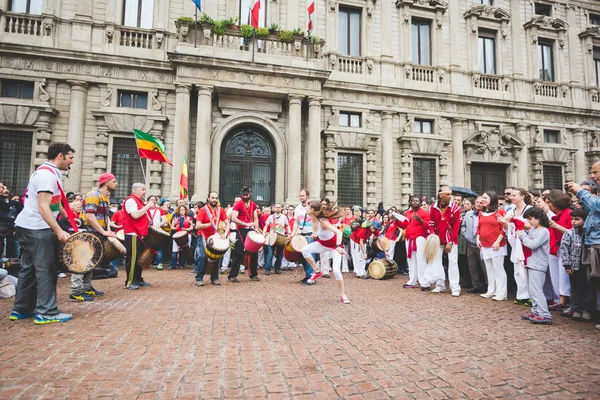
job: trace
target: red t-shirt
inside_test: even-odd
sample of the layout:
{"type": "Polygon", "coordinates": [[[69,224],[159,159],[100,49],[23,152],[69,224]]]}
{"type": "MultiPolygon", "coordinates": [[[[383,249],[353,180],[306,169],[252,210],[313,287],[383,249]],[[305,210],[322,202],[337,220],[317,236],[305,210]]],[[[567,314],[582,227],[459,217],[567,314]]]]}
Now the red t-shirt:
{"type": "MultiPolygon", "coordinates": [[[[247,207],[243,200],[240,200],[234,204],[233,210],[238,212],[238,219],[243,222],[250,223],[254,222],[254,212],[258,208],[257,204],[250,200],[249,206],[247,207]]],[[[247,227],[242,226],[238,228],[244,229],[247,227]]]]}
{"type": "Polygon", "coordinates": [[[342,222],[343,225],[346,225],[351,226],[352,222],[356,221],[355,220],[355,217],[353,216],[349,217],[343,217],[342,222]]]}
{"type": "Polygon", "coordinates": [[[179,232],[185,229],[192,227],[193,222],[192,218],[188,216],[184,216],[183,219],[183,226],[181,226],[180,222],[182,217],[180,216],[176,216],[172,218],[175,220],[175,226],[176,232],[179,232]]]}
{"type": "Polygon", "coordinates": [[[196,221],[202,224],[210,223],[212,224],[203,229],[199,230],[206,239],[216,233],[214,226],[219,227],[219,222],[227,220],[227,216],[225,211],[222,207],[217,207],[217,209],[212,209],[206,205],[200,209],[196,218],[196,221]]]}
{"type": "Polygon", "coordinates": [[[365,243],[372,236],[378,237],[379,235],[378,234],[374,235],[373,231],[369,228],[365,228],[359,227],[351,234],[351,240],[359,244],[361,238],[365,243]]]}
{"type": "MultiPolygon", "coordinates": [[[[482,247],[487,248],[491,248],[501,233],[504,235],[504,225],[497,220],[498,215],[504,216],[507,212],[503,209],[498,209],[497,211],[487,216],[482,213],[479,214],[479,221],[477,233],[480,237],[482,247]]],[[[506,238],[504,237],[501,242],[500,246],[506,245],[506,238]]]]}
{"type": "Polygon", "coordinates": [[[412,209],[405,212],[404,215],[410,221],[405,221],[406,232],[405,233],[407,239],[415,239],[418,237],[426,237],[429,230],[430,215],[428,211],[421,208],[419,208],[416,213],[423,221],[424,221],[422,225],[418,220],[413,219],[413,213],[412,209]]]}
{"type": "Polygon", "coordinates": [[[125,213],[123,209],[117,211],[113,214],[112,221],[114,224],[118,225],[122,227],[117,229],[114,231],[117,232],[123,229],[123,227],[125,220],[125,213]]]}
{"type": "MultiPolygon", "coordinates": [[[[568,229],[572,229],[571,209],[567,208],[552,217],[552,220],[558,224],[558,225],[568,229]]],[[[563,234],[563,233],[558,230],[554,228],[550,228],[550,254],[555,255],[557,254],[559,249],[563,234]]]]}
{"type": "Polygon", "coordinates": [[[290,230],[290,232],[293,232],[293,230],[296,220],[294,217],[290,218],[291,217],[287,217],[288,219],[288,223],[290,230]]]}
{"type": "Polygon", "coordinates": [[[399,230],[401,227],[398,223],[398,221],[389,221],[385,228],[385,237],[392,241],[394,241],[397,239],[399,230]]]}

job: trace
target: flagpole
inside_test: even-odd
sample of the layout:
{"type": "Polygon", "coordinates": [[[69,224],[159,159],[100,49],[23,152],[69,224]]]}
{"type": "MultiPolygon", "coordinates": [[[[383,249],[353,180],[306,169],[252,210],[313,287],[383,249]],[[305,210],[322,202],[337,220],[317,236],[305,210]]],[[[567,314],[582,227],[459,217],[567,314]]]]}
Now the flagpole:
{"type": "Polygon", "coordinates": [[[197,15],[198,9],[196,6],[195,11],[195,16],[194,33],[194,46],[196,49],[197,45],[197,31],[196,33],[197,27],[197,15]]]}
{"type": "Polygon", "coordinates": [[[311,39],[310,41],[311,33],[309,29],[307,37],[308,42],[306,46],[306,58],[307,62],[309,58],[309,49],[311,45],[311,39]]]}
{"type": "Polygon", "coordinates": [[[144,181],[146,185],[147,188],[148,186],[148,182],[146,176],[146,174],[144,170],[142,159],[139,155],[139,149],[138,145],[137,140],[135,140],[136,144],[137,152],[138,152],[138,156],[140,163],[141,168],[144,179],[144,181]]]}
{"type": "Polygon", "coordinates": [[[254,62],[255,56],[255,52],[256,34],[256,30],[254,27],[253,35],[253,39],[252,56],[252,62],[254,62]]]}

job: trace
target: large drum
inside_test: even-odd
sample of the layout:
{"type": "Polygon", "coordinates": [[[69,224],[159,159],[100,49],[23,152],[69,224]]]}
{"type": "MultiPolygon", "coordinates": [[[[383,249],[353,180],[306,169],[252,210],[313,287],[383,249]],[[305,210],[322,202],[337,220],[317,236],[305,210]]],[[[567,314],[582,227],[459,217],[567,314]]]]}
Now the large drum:
{"type": "Polygon", "coordinates": [[[351,226],[345,225],[343,228],[343,234],[342,241],[344,244],[348,244],[350,242],[350,238],[352,231],[352,230],[351,226]]]}
{"type": "Polygon", "coordinates": [[[288,235],[280,233],[274,231],[269,234],[268,239],[268,244],[272,247],[279,247],[286,246],[290,240],[288,235]]]}
{"type": "Polygon", "coordinates": [[[106,264],[118,258],[126,255],[126,249],[117,238],[107,237],[102,240],[103,252],[103,256],[101,264],[106,264]]]}
{"type": "Polygon", "coordinates": [[[149,248],[145,248],[142,252],[138,258],[137,263],[138,266],[144,269],[148,269],[151,265],[155,255],[155,251],[153,249],[149,248]]]}
{"type": "Polygon", "coordinates": [[[373,240],[372,246],[375,251],[379,253],[380,252],[384,252],[388,251],[391,247],[391,241],[387,238],[385,236],[381,236],[376,239],[373,240]]]}
{"type": "Polygon", "coordinates": [[[155,226],[149,226],[148,232],[148,236],[146,237],[144,241],[147,246],[155,250],[162,250],[168,243],[170,237],[169,233],[166,232],[159,227],[155,226]]]}
{"type": "Polygon", "coordinates": [[[125,240],[125,237],[124,230],[122,229],[116,233],[117,238],[120,242],[124,244],[125,240]]]}
{"type": "Polygon", "coordinates": [[[255,231],[249,231],[246,236],[244,243],[244,247],[247,252],[252,253],[258,253],[265,243],[265,237],[259,233],[255,231]]]}
{"type": "Polygon", "coordinates": [[[289,261],[295,262],[299,260],[301,255],[302,250],[308,243],[307,239],[301,235],[297,235],[292,238],[284,249],[284,257],[289,261]]]}
{"type": "Polygon", "coordinates": [[[59,260],[71,273],[83,274],[92,270],[98,266],[103,254],[103,248],[101,240],[92,233],[83,232],[79,232],[70,236],[66,243],[60,245],[59,260]]]}
{"type": "Polygon", "coordinates": [[[215,234],[211,236],[206,240],[206,254],[209,259],[213,260],[217,260],[223,257],[224,255],[230,247],[230,242],[226,239],[222,239],[219,234],[215,234]]]}
{"type": "Polygon", "coordinates": [[[173,251],[179,250],[182,251],[186,258],[192,257],[193,253],[193,249],[189,245],[189,235],[187,231],[176,232],[173,236],[174,243],[173,246],[173,251]]]}
{"type": "Polygon", "coordinates": [[[368,271],[370,276],[374,279],[379,280],[393,278],[396,274],[398,269],[397,265],[394,260],[390,259],[375,259],[369,266],[368,271]]]}

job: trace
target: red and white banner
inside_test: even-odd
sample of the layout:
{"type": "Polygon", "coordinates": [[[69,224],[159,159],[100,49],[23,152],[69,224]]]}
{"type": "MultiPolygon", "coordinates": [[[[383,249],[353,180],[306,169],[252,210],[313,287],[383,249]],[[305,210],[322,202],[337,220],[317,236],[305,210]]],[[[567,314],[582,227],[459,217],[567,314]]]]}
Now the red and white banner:
{"type": "Polygon", "coordinates": [[[260,0],[253,0],[253,4],[251,10],[251,21],[250,23],[256,30],[259,26],[259,16],[260,4],[260,0]]]}
{"type": "Polygon", "coordinates": [[[307,7],[308,19],[307,32],[310,34],[312,31],[314,26],[315,6],[315,1],[317,0],[307,0],[307,7]]]}

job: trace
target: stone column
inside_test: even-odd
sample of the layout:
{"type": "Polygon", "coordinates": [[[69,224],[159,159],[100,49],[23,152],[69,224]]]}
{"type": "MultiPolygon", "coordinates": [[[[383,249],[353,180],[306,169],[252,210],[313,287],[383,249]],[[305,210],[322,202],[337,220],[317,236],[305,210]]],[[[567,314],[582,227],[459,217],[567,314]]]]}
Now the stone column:
{"type": "Polygon", "coordinates": [[[307,161],[304,170],[306,187],[309,191],[313,199],[320,198],[321,180],[321,139],[320,135],[321,131],[321,98],[311,96],[308,99],[309,104],[308,127],[308,132],[306,146],[307,161]]]}
{"type": "Polygon", "coordinates": [[[288,112],[286,132],[287,134],[287,166],[286,164],[287,174],[286,183],[287,189],[285,198],[287,204],[295,204],[298,200],[298,195],[301,188],[301,171],[302,153],[300,150],[302,146],[301,139],[301,125],[302,103],[302,96],[294,95],[288,96],[288,112]]]}
{"type": "Polygon", "coordinates": [[[382,160],[381,161],[382,168],[383,192],[383,199],[384,207],[391,207],[394,203],[394,184],[393,180],[394,176],[394,145],[392,137],[393,123],[393,114],[390,112],[382,112],[381,116],[382,120],[381,143],[382,160]]]}
{"type": "Polygon", "coordinates": [[[519,167],[517,174],[517,187],[522,188],[528,189],[529,187],[528,179],[529,163],[529,150],[527,144],[528,143],[527,136],[527,130],[529,126],[526,124],[518,123],[516,129],[518,138],[525,144],[519,153],[518,162],[519,167]]]}
{"type": "Polygon", "coordinates": [[[451,120],[452,132],[452,160],[453,172],[452,181],[454,186],[464,187],[465,183],[464,155],[463,142],[463,132],[462,128],[465,121],[464,119],[458,119],[456,118],[451,120]]]}
{"type": "Polygon", "coordinates": [[[190,141],[189,132],[190,106],[190,101],[191,85],[187,84],[176,84],[176,105],[174,127],[173,154],[171,161],[173,162],[171,186],[171,192],[170,196],[173,200],[179,198],[179,184],[184,155],[189,155],[189,145],[190,141]]]}
{"type": "Polygon", "coordinates": [[[194,180],[194,193],[192,197],[193,202],[206,199],[210,190],[209,173],[211,166],[211,143],[212,121],[212,99],[213,87],[209,86],[198,86],[197,118],[196,137],[194,180]]]}
{"type": "Polygon", "coordinates": [[[69,80],[68,82],[71,86],[70,96],[69,115],[67,138],[67,142],[75,151],[75,158],[69,174],[69,178],[64,180],[65,192],[71,191],[76,192],[80,191],[83,154],[83,144],[85,129],[85,121],[88,85],[88,82],[69,80]]]}
{"type": "Polygon", "coordinates": [[[584,135],[585,133],[583,129],[575,129],[573,132],[573,146],[576,151],[574,154],[574,170],[575,180],[579,183],[585,179],[588,175],[586,164],[586,160],[584,144],[584,135]]]}

